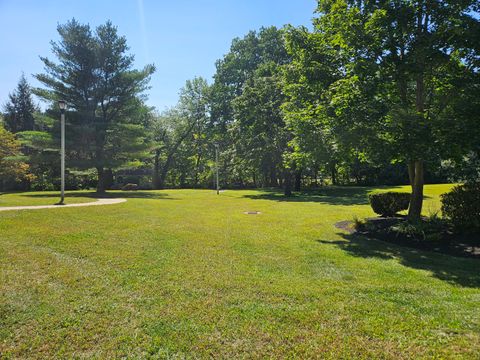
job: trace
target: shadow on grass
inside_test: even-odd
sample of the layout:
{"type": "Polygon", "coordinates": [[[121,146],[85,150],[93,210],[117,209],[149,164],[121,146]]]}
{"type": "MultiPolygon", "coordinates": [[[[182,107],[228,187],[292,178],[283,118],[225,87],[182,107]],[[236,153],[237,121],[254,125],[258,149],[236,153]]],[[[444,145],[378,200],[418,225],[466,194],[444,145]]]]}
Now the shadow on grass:
{"type": "MultiPolygon", "coordinates": [[[[351,186],[328,186],[319,189],[296,192],[291,196],[284,196],[283,191],[278,189],[262,189],[263,194],[253,195],[244,195],[244,198],[269,200],[283,202],[312,202],[323,203],[333,205],[365,205],[369,204],[368,198],[368,194],[373,191],[385,189],[398,189],[402,186],[369,187],[351,186]]],[[[425,195],[423,199],[427,199],[431,197],[425,195]]]]}
{"type": "Polygon", "coordinates": [[[262,194],[254,195],[244,195],[244,197],[252,199],[259,199],[283,202],[315,202],[336,205],[364,205],[368,204],[368,194],[376,188],[368,187],[351,187],[330,186],[319,189],[311,190],[296,192],[291,197],[284,196],[282,191],[277,189],[264,189],[262,194]]]}
{"type": "MultiPolygon", "coordinates": [[[[66,192],[65,195],[66,199],[70,198],[83,197],[95,199],[102,198],[126,198],[153,199],[175,200],[167,194],[154,191],[130,191],[108,192],[101,194],[91,191],[93,192],[66,192]]],[[[59,194],[43,193],[36,193],[34,194],[28,193],[24,194],[17,194],[20,196],[35,198],[50,198],[54,200],[59,198],[59,194]]]]}
{"type": "Polygon", "coordinates": [[[396,259],[403,265],[412,268],[430,271],[433,277],[453,284],[457,284],[466,287],[480,287],[480,261],[476,259],[462,258],[404,247],[391,244],[378,240],[370,239],[357,235],[340,233],[344,240],[335,241],[321,240],[317,240],[319,243],[336,246],[354,256],[363,258],[396,259]]]}

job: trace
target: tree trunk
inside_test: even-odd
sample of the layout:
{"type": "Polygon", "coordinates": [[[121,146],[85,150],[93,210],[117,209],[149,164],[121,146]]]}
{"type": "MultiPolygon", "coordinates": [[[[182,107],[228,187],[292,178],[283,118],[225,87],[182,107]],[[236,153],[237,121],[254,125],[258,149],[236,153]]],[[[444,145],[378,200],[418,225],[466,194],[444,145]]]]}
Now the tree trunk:
{"type": "Polygon", "coordinates": [[[273,187],[277,187],[278,185],[277,178],[277,174],[275,166],[273,166],[271,167],[270,176],[270,186],[273,187]]]}
{"type": "Polygon", "coordinates": [[[154,158],[154,165],[153,182],[153,187],[154,189],[158,189],[159,183],[159,172],[160,168],[159,164],[160,150],[156,150],[154,158]]]}
{"type": "Polygon", "coordinates": [[[297,170],[295,173],[295,182],[294,189],[295,191],[299,191],[301,190],[301,186],[302,174],[301,170],[297,170]]]}
{"type": "Polygon", "coordinates": [[[106,173],[103,167],[97,167],[98,181],[97,182],[97,188],[96,192],[100,194],[104,194],[106,189],[105,184],[106,186],[106,173]]]}
{"type": "Polygon", "coordinates": [[[358,185],[360,185],[361,181],[361,179],[358,173],[358,172],[355,171],[354,176],[355,180],[355,184],[358,185]]]}
{"type": "Polygon", "coordinates": [[[201,152],[198,152],[197,157],[197,159],[195,167],[194,185],[195,189],[196,188],[198,187],[200,171],[201,156],[201,152]]]}
{"type": "Polygon", "coordinates": [[[424,175],[424,164],[422,160],[417,160],[413,162],[413,166],[409,164],[409,175],[413,169],[413,173],[410,176],[412,183],[411,182],[412,189],[412,193],[409,206],[408,217],[409,221],[414,222],[418,222],[421,218],[421,214],[423,202],[424,175]]]}
{"type": "Polygon", "coordinates": [[[110,190],[112,186],[114,183],[114,177],[112,169],[107,169],[103,172],[105,173],[104,180],[104,186],[105,190],[110,190]]]}
{"type": "Polygon", "coordinates": [[[169,154],[167,157],[166,161],[162,168],[158,178],[158,182],[156,190],[157,189],[163,189],[165,184],[165,182],[168,172],[170,168],[171,163],[173,159],[173,154],[169,154]]]}
{"type": "Polygon", "coordinates": [[[337,179],[336,175],[337,175],[336,169],[336,165],[334,161],[331,166],[331,177],[332,183],[333,185],[337,185],[337,179]]]}
{"type": "MultiPolygon", "coordinates": [[[[413,163],[409,162],[409,176],[412,188],[412,193],[409,206],[408,217],[409,221],[414,222],[420,221],[423,202],[424,172],[424,164],[422,160],[416,159],[413,163]]],[[[415,106],[417,113],[423,118],[425,110],[425,89],[424,72],[425,60],[421,51],[420,51],[415,59],[418,70],[416,77],[416,84],[415,93],[416,97],[415,106]]],[[[417,35],[418,39],[422,39],[424,30],[422,25],[423,11],[419,11],[417,19],[417,35]]]]}
{"type": "Polygon", "coordinates": [[[287,196],[291,196],[292,194],[292,175],[289,169],[287,169],[285,170],[284,189],[284,195],[287,196]]]}

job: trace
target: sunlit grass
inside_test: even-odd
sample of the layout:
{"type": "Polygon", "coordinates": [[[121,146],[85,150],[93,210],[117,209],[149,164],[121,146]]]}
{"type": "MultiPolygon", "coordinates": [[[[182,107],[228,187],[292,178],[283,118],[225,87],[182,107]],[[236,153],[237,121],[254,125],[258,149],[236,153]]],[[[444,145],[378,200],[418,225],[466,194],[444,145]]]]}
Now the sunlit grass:
{"type": "MultiPolygon", "coordinates": [[[[432,184],[425,187],[424,199],[422,211],[422,214],[426,216],[436,214],[441,215],[441,195],[451,190],[454,184],[432,184]]],[[[388,190],[403,192],[411,192],[411,186],[399,186],[397,187],[389,188],[387,187],[376,190],[377,191],[390,191],[388,190]]],[[[404,214],[408,213],[405,210],[404,214]]]]}
{"type": "MultiPolygon", "coordinates": [[[[126,203],[107,206],[0,213],[0,357],[47,358],[97,357],[166,358],[349,358],[475,358],[480,350],[480,313],[478,309],[480,278],[478,261],[402,248],[381,242],[351,239],[333,226],[337,221],[374,215],[366,201],[370,188],[327,188],[285,200],[279,193],[260,191],[227,191],[219,195],[207,190],[173,190],[131,193],[115,192],[111,196],[129,198],[126,203]],[[245,215],[244,211],[255,211],[261,215],[245,215]]],[[[450,186],[427,186],[427,204],[438,207],[438,195],[450,186]]]]}

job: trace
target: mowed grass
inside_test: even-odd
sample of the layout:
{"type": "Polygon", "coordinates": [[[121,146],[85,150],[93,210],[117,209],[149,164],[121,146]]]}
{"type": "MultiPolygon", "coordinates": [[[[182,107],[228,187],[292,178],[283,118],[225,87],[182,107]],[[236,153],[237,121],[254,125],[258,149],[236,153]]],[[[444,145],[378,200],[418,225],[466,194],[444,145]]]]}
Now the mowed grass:
{"type": "MultiPolygon", "coordinates": [[[[274,191],[227,191],[219,195],[207,190],[173,190],[131,193],[114,193],[110,196],[127,197],[127,203],[104,206],[0,213],[0,358],[6,358],[293,358],[392,358],[477,358],[480,351],[480,261],[398,247],[381,242],[353,237],[334,227],[334,222],[373,215],[365,198],[371,188],[326,188],[319,191],[286,199],[274,191]],[[260,211],[261,215],[244,215],[245,211],[260,211]]],[[[427,186],[426,208],[439,206],[438,194],[449,189],[448,185],[427,186]]]]}
{"type": "MultiPolygon", "coordinates": [[[[60,200],[60,192],[47,191],[49,192],[26,192],[4,193],[0,193],[0,207],[23,206],[52,205],[57,204],[60,200]]],[[[77,191],[75,192],[66,192],[67,201],[65,202],[68,204],[92,202],[96,200],[91,198],[95,196],[93,193],[85,191],[77,191]]]]}

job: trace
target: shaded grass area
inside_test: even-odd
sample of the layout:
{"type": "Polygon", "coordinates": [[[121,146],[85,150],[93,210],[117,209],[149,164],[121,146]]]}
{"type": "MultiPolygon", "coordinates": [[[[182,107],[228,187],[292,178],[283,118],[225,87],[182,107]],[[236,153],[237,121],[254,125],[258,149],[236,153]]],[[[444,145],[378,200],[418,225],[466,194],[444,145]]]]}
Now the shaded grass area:
{"type": "Polygon", "coordinates": [[[387,260],[392,259],[397,261],[405,266],[430,272],[433,277],[455,284],[467,287],[480,288],[480,263],[478,259],[472,261],[470,260],[455,259],[451,256],[438,254],[430,252],[392,244],[351,234],[345,234],[341,233],[340,236],[345,240],[329,241],[319,240],[319,243],[333,245],[357,257],[387,260]]]}
{"type": "Polygon", "coordinates": [[[312,202],[336,205],[363,205],[368,204],[367,194],[373,189],[366,187],[336,187],[333,186],[309,191],[298,192],[286,198],[282,193],[275,189],[266,190],[258,194],[246,194],[245,197],[252,199],[259,199],[286,202],[312,202]]]}
{"type": "Polygon", "coordinates": [[[480,239],[479,234],[462,234],[456,233],[448,223],[439,217],[435,216],[431,218],[425,218],[419,223],[413,224],[408,222],[406,217],[383,218],[381,217],[367,218],[364,222],[344,221],[340,222],[334,225],[340,229],[345,230],[349,233],[358,235],[370,239],[375,239],[396,245],[409,247],[415,249],[426,251],[432,251],[452,256],[469,257],[480,259],[480,239]]]}
{"type": "MultiPolygon", "coordinates": [[[[332,226],[336,221],[373,215],[369,206],[360,200],[370,189],[347,188],[353,199],[337,203],[325,201],[278,201],[279,194],[269,191],[227,191],[219,195],[207,190],[176,190],[124,193],[111,193],[112,197],[129,197],[128,202],[107,207],[67,208],[60,212],[52,210],[0,213],[0,357],[44,358],[49,357],[211,358],[419,358],[475,358],[480,351],[479,262],[402,248],[382,242],[350,237],[332,226]],[[245,215],[244,211],[260,211],[261,215],[245,215]]],[[[427,187],[428,204],[438,206],[438,192],[446,186],[427,187]]],[[[326,189],[313,197],[335,197],[339,189],[326,189]]]]}
{"type": "MultiPolygon", "coordinates": [[[[158,199],[174,199],[160,192],[146,191],[113,191],[103,194],[99,194],[94,191],[70,191],[65,193],[65,203],[70,204],[91,202],[99,198],[119,198],[158,199]]],[[[13,192],[11,193],[0,193],[0,207],[15,206],[19,206],[52,205],[57,203],[60,199],[59,192],[13,192]]]]}
{"type": "MultiPolygon", "coordinates": [[[[58,203],[60,199],[60,192],[40,192],[36,193],[28,192],[14,192],[12,193],[0,193],[0,207],[19,206],[51,205],[58,203]]],[[[92,194],[88,192],[66,192],[67,199],[66,203],[83,203],[92,201],[92,194]]]]}

